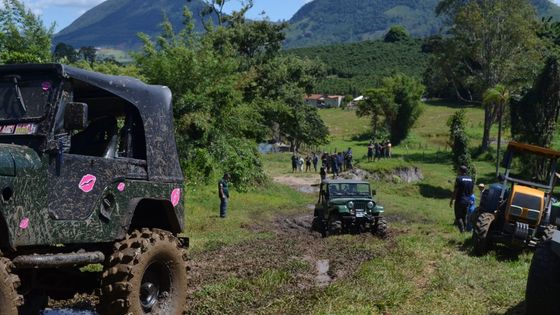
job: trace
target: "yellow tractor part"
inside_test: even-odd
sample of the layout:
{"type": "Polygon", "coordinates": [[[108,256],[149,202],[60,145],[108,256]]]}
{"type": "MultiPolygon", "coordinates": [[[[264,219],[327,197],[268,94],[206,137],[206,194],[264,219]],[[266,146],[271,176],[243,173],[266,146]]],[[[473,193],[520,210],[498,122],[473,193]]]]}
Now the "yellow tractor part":
{"type": "Polygon", "coordinates": [[[515,222],[519,221],[528,224],[533,227],[538,225],[541,221],[543,213],[544,205],[545,193],[540,190],[520,185],[514,185],[508,201],[506,213],[506,222],[515,222]]]}

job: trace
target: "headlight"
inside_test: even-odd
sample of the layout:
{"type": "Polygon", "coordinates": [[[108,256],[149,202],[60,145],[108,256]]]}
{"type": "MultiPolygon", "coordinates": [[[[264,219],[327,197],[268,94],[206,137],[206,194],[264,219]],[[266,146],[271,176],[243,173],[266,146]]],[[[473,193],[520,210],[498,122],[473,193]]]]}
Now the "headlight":
{"type": "Polygon", "coordinates": [[[354,207],[354,203],[351,201],[350,200],[347,204],[347,206],[349,209],[353,209],[354,207]]]}
{"type": "Polygon", "coordinates": [[[368,202],[367,207],[369,210],[370,208],[370,210],[374,208],[374,204],[371,200],[370,202],[368,202]]]}

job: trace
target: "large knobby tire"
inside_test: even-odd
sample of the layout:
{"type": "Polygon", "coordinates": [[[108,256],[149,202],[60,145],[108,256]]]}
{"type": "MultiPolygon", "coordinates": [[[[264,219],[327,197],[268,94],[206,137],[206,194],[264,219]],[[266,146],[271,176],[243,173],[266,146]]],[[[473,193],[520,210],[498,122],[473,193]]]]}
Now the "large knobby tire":
{"type": "Polygon", "coordinates": [[[477,255],[484,255],[488,250],[489,244],[488,233],[492,224],[495,219],[494,214],[490,213],[482,213],[478,216],[473,232],[473,237],[474,253],[477,255]]]}
{"type": "Polygon", "coordinates": [[[134,231],[124,240],[115,244],[114,252],[109,259],[102,276],[101,283],[101,293],[99,309],[101,315],[116,315],[131,314],[135,315],[148,314],[163,314],[176,315],[183,314],[186,306],[187,292],[187,277],[186,256],[179,240],[169,232],[155,229],[143,229],[139,231],[134,231]]]}
{"type": "Polygon", "coordinates": [[[386,238],[387,236],[387,223],[385,219],[383,218],[376,218],[375,222],[372,227],[372,233],[377,236],[381,238],[386,238]]]}
{"type": "Polygon", "coordinates": [[[537,248],[531,262],[526,290],[526,306],[527,314],[538,314],[543,315],[554,314],[558,314],[558,310],[557,295],[560,290],[560,259],[550,248],[550,241],[547,241],[537,248]]]}
{"type": "Polygon", "coordinates": [[[11,272],[14,267],[10,260],[2,257],[0,257],[0,314],[5,315],[18,315],[18,308],[23,302],[23,297],[18,294],[17,290],[20,284],[20,280],[19,277],[11,272]]]}

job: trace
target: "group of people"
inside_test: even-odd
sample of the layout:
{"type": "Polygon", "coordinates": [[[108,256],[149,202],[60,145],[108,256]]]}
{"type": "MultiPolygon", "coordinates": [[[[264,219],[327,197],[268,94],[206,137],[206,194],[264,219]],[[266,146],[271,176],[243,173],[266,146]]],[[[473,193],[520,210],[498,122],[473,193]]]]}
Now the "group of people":
{"type": "Polygon", "coordinates": [[[368,161],[380,160],[382,158],[391,158],[392,154],[392,145],[390,141],[389,140],[385,140],[385,141],[378,142],[370,141],[369,145],[368,146],[368,154],[367,152],[368,161]]]}
{"type": "Polygon", "coordinates": [[[291,159],[292,165],[292,171],[293,173],[298,172],[303,172],[304,170],[304,165],[305,167],[305,172],[310,172],[313,165],[313,171],[317,172],[319,158],[314,152],[310,155],[308,155],[304,158],[301,156],[294,154],[296,153],[293,154],[291,159]]]}
{"type": "Polygon", "coordinates": [[[321,160],[320,174],[322,180],[326,179],[327,174],[332,174],[335,179],[341,172],[353,169],[353,160],[352,149],[348,147],[348,150],[341,152],[335,152],[331,154],[325,152],[319,157],[314,151],[312,154],[305,157],[298,155],[294,153],[291,158],[292,168],[292,173],[300,172],[304,172],[304,165],[306,173],[312,171],[317,172],[319,159],[321,160]]]}
{"type": "Polygon", "coordinates": [[[324,152],[321,159],[322,161],[322,165],[320,173],[322,180],[326,179],[327,174],[332,174],[334,179],[335,178],[340,175],[341,172],[351,170],[353,169],[353,156],[352,149],[348,147],[348,150],[341,152],[334,152],[333,154],[329,154],[326,152],[324,152]]]}

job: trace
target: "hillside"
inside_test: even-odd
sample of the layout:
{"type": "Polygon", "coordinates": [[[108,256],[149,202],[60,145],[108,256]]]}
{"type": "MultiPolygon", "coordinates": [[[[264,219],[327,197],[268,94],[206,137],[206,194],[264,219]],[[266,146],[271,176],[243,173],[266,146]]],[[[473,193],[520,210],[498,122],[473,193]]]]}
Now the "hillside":
{"type": "MultiPolygon", "coordinates": [[[[303,6],[290,20],[291,29],[288,33],[288,38],[286,42],[286,47],[301,47],[325,45],[337,43],[346,43],[381,38],[392,25],[399,24],[405,26],[414,37],[422,37],[438,33],[442,25],[440,19],[436,17],[434,10],[439,0],[348,0],[344,1],[334,0],[314,0],[303,6]]],[[[540,16],[552,16],[556,18],[560,18],[560,7],[547,0],[531,0],[540,16]]]]}
{"type": "Polygon", "coordinates": [[[374,87],[384,78],[394,73],[400,73],[419,78],[423,75],[428,62],[428,54],[422,52],[422,40],[416,39],[392,43],[386,43],[382,41],[367,41],[356,43],[306,48],[291,49],[287,52],[312,59],[319,59],[327,66],[328,76],[318,84],[316,92],[321,93],[349,95],[357,95],[362,93],[368,88],[374,87]]]}
{"type": "Polygon", "coordinates": [[[165,14],[176,29],[181,29],[183,25],[183,10],[185,3],[193,13],[196,29],[200,31],[203,29],[200,17],[200,13],[204,6],[201,0],[184,1],[164,0],[152,0],[148,1],[134,0],[108,0],[88,11],[68,26],[55,35],[54,43],[64,42],[75,47],[90,46],[97,46],[127,49],[137,47],[140,43],[137,34],[141,32],[153,36],[161,33],[160,25],[165,14]]]}

